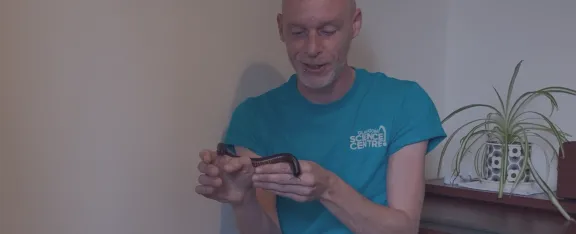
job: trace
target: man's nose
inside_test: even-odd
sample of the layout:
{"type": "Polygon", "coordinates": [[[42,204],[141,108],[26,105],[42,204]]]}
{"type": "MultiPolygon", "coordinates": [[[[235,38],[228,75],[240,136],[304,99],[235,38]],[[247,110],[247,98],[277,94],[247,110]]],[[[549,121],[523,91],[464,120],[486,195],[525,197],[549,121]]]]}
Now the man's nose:
{"type": "Polygon", "coordinates": [[[319,55],[321,51],[321,39],[314,33],[310,33],[308,37],[306,51],[308,56],[313,57],[315,57],[319,55]]]}

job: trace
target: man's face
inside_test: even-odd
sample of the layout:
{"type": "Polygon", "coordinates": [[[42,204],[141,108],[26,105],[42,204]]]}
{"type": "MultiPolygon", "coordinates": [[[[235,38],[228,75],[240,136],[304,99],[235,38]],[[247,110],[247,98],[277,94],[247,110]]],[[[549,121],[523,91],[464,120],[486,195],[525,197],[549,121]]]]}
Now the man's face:
{"type": "Polygon", "coordinates": [[[331,84],[338,76],[347,63],[347,56],[351,41],[359,32],[361,17],[351,0],[283,0],[283,13],[278,15],[278,25],[281,38],[285,44],[291,62],[302,84],[310,88],[316,89],[323,88],[331,84]]]}

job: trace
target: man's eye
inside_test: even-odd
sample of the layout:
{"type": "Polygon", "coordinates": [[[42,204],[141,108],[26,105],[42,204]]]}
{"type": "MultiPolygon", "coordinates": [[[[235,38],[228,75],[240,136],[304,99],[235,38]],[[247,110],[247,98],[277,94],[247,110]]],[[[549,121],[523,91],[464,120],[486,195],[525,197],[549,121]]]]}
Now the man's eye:
{"type": "Polygon", "coordinates": [[[294,35],[301,35],[305,33],[305,30],[304,29],[299,27],[296,27],[291,29],[291,34],[294,35]]]}
{"type": "Polygon", "coordinates": [[[326,35],[330,35],[334,34],[337,30],[335,28],[331,27],[326,27],[320,30],[321,34],[326,35]]]}

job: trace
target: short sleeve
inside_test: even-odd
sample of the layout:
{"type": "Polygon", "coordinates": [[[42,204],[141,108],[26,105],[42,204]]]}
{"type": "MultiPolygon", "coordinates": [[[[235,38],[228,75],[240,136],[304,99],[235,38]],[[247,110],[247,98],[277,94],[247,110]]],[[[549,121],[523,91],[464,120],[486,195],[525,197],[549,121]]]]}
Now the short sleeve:
{"type": "Polygon", "coordinates": [[[388,150],[390,156],[402,148],[408,145],[423,141],[428,141],[427,154],[440,144],[446,138],[446,134],[444,130],[436,107],[432,100],[425,90],[418,83],[412,82],[410,86],[405,93],[404,98],[394,122],[394,132],[388,150]]]}
{"type": "Polygon", "coordinates": [[[262,143],[260,122],[255,111],[257,108],[254,107],[254,101],[252,98],[248,98],[236,107],[233,112],[224,137],[224,143],[246,148],[259,155],[264,155],[264,144],[262,143]]]}

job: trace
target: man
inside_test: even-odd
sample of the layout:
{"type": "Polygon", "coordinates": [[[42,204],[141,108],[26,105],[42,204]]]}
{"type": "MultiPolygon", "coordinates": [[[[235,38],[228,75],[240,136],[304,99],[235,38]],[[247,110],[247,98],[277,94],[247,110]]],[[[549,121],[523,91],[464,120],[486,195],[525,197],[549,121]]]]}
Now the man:
{"type": "Polygon", "coordinates": [[[281,39],[285,44],[289,58],[296,72],[286,83],[260,96],[248,98],[235,109],[224,142],[234,144],[239,158],[217,156],[213,150],[206,150],[200,153],[202,161],[198,166],[201,174],[196,192],[209,198],[232,205],[240,233],[260,234],[281,233],[289,234],[324,233],[417,233],[424,192],[424,156],[446,137],[436,109],[426,92],[415,82],[396,79],[347,65],[347,55],[352,39],[358,35],[362,24],[362,17],[353,0],[284,0],[277,20],[281,39]],[[284,163],[252,167],[250,158],[286,152],[291,153],[300,159],[302,174],[297,178],[293,177],[289,165],[284,163]]]}

